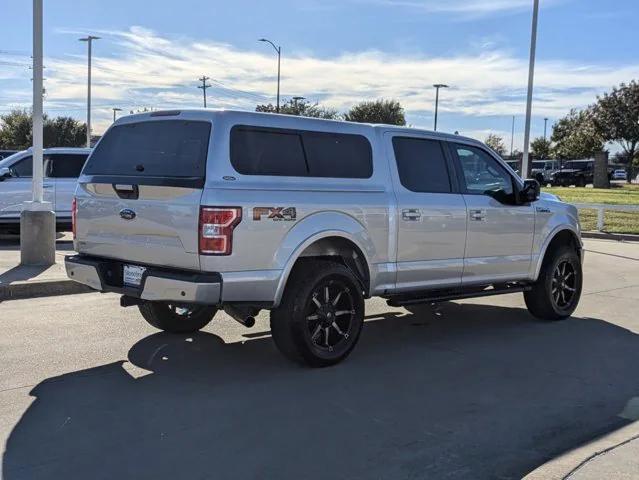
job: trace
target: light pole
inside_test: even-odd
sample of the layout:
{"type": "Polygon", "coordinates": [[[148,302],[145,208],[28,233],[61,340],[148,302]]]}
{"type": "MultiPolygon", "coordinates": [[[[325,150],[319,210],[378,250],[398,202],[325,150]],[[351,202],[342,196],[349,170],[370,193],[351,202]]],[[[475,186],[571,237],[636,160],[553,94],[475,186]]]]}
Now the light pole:
{"type": "Polygon", "coordinates": [[[445,84],[435,84],[433,85],[436,89],[436,97],[435,106],[434,127],[434,131],[437,131],[438,113],[439,92],[440,88],[449,88],[449,86],[445,84]]]}
{"type": "Polygon", "coordinates": [[[25,203],[20,219],[20,233],[21,265],[51,265],[55,263],[55,215],[50,202],[44,201],[43,186],[43,23],[43,0],[33,0],[33,121],[32,134],[33,142],[32,159],[33,163],[32,180],[32,201],[25,203]]]}
{"type": "Polygon", "coordinates": [[[510,154],[512,160],[514,149],[514,137],[515,121],[515,117],[513,114],[512,119],[511,138],[511,145],[510,154]]]}
{"type": "Polygon", "coordinates": [[[544,119],[544,140],[548,139],[547,138],[547,123],[549,119],[547,117],[545,118],[544,119]]]}
{"type": "Polygon", "coordinates": [[[115,123],[116,119],[116,112],[122,111],[122,109],[117,107],[113,107],[115,108],[112,108],[113,112],[113,123],[115,123]]]}
{"type": "Polygon", "coordinates": [[[271,41],[265,38],[262,38],[257,41],[269,43],[274,48],[277,53],[278,57],[277,76],[277,93],[276,110],[278,114],[280,111],[280,77],[281,55],[281,46],[277,46],[271,41]]]}
{"type": "Polygon", "coordinates": [[[88,83],[87,94],[87,147],[89,148],[91,145],[91,77],[92,73],[91,69],[92,61],[92,44],[93,40],[97,40],[101,38],[100,37],[89,35],[87,37],[81,38],[80,37],[79,41],[87,42],[88,48],[88,75],[87,79],[88,83]]]}
{"type": "Polygon", "coordinates": [[[529,72],[527,97],[526,114],[524,138],[524,150],[522,162],[522,178],[527,178],[529,173],[529,149],[530,137],[531,119],[532,101],[534,78],[534,72],[536,48],[539,0],[533,0],[533,12],[531,34],[529,72]]]}

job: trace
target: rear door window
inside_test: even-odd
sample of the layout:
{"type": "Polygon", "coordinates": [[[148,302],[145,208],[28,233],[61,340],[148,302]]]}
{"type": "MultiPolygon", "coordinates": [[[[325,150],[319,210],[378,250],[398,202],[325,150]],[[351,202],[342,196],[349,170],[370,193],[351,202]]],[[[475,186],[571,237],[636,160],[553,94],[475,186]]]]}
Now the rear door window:
{"type": "Polygon", "coordinates": [[[372,151],[369,141],[361,135],[261,127],[235,126],[231,131],[230,155],[232,164],[236,171],[245,175],[264,175],[310,177],[355,178],[369,178],[372,174],[372,151]]]}
{"type": "Polygon", "coordinates": [[[406,188],[414,192],[443,193],[450,193],[452,189],[446,159],[443,152],[441,142],[435,140],[405,137],[393,137],[393,146],[401,184],[406,188]]]}
{"type": "Polygon", "coordinates": [[[51,164],[49,167],[51,176],[57,178],[75,178],[79,177],[81,171],[86,161],[88,154],[54,154],[49,156],[51,164]]]}
{"type": "Polygon", "coordinates": [[[210,122],[178,120],[161,120],[117,125],[108,131],[98,144],[86,164],[82,174],[88,175],[171,178],[204,178],[211,126],[210,122]]]}

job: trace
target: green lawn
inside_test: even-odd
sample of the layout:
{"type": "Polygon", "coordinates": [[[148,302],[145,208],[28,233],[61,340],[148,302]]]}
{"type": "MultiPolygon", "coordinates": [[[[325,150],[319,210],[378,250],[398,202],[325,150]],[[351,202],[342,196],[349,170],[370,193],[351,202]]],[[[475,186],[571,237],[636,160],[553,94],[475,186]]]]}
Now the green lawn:
{"type": "MultiPolygon", "coordinates": [[[[559,196],[564,201],[570,203],[594,203],[616,205],[626,204],[631,205],[639,205],[639,185],[624,185],[616,188],[606,189],[560,187],[542,188],[542,190],[559,196]]],[[[639,234],[639,213],[631,212],[605,211],[604,222],[604,231],[612,233],[622,233],[639,234]]],[[[583,231],[596,231],[597,217],[597,210],[582,209],[579,213],[583,231]]]]}
{"type": "Polygon", "coordinates": [[[623,186],[607,189],[582,188],[572,187],[544,187],[542,190],[559,196],[564,201],[571,203],[588,203],[617,204],[615,205],[626,204],[639,205],[639,185],[623,185],[623,186]]]}

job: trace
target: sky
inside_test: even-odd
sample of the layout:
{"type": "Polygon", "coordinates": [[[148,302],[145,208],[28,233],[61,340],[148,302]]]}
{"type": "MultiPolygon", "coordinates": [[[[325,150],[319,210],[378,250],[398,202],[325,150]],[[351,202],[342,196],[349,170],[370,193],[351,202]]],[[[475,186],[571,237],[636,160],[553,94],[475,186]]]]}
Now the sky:
{"type": "MultiPolygon", "coordinates": [[[[145,109],[202,107],[202,90],[197,88],[201,75],[211,77],[208,93],[208,107],[254,109],[257,103],[275,102],[277,55],[270,45],[256,41],[264,36],[282,47],[282,98],[298,96],[344,112],[356,102],[378,98],[397,98],[406,110],[408,124],[432,130],[435,95],[432,83],[450,84],[440,95],[438,129],[484,139],[490,132],[503,136],[509,149],[512,119],[515,115],[514,147],[522,150],[532,7],[532,0],[235,0],[231,1],[161,0],[44,0],[45,111],[51,115],[70,115],[82,121],[86,120],[86,44],[76,39],[87,34],[100,36],[93,46],[93,133],[100,134],[111,124],[114,106],[123,110],[119,114],[145,109]]],[[[545,118],[549,118],[548,127],[572,108],[583,108],[614,85],[639,78],[639,44],[626,19],[638,17],[639,7],[637,0],[541,0],[533,110],[532,137],[543,136],[545,118]]],[[[14,108],[31,108],[32,1],[25,0],[0,0],[0,115],[14,108]]]]}

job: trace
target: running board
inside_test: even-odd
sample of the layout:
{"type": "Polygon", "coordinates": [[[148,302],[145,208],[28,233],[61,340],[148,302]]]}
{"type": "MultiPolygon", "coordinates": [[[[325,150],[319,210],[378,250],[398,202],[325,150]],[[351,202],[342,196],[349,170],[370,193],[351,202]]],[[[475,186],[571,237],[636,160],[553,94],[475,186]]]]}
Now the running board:
{"type": "Polygon", "coordinates": [[[418,294],[406,295],[406,294],[394,296],[387,300],[387,304],[392,307],[398,307],[402,306],[426,303],[432,303],[455,300],[490,296],[530,291],[533,287],[529,285],[519,285],[505,286],[483,290],[464,291],[463,288],[452,293],[449,289],[446,293],[434,291],[424,293],[431,295],[421,296],[418,294]]]}

